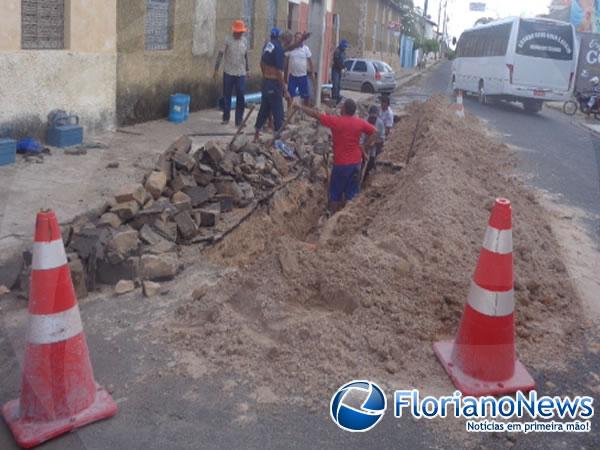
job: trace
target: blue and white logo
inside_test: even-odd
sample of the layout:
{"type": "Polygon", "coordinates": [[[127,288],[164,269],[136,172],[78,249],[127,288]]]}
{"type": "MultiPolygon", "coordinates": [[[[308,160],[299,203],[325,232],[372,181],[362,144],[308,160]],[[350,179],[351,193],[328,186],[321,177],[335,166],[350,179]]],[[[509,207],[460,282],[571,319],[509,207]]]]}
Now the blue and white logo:
{"type": "Polygon", "coordinates": [[[384,393],[378,385],[372,382],[364,380],[355,380],[339,388],[332,398],[330,404],[330,414],[332,419],[341,429],[352,432],[366,432],[373,428],[382,418],[385,412],[387,405],[387,401],[384,393]]]}

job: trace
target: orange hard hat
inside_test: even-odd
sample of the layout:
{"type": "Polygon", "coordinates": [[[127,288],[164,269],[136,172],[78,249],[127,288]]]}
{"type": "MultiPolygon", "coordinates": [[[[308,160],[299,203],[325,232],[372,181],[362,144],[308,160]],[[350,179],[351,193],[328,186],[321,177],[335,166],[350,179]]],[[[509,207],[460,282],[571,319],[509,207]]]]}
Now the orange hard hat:
{"type": "Polygon", "coordinates": [[[235,20],[232,25],[232,31],[235,33],[243,33],[248,31],[245,24],[243,20],[235,20]]]}

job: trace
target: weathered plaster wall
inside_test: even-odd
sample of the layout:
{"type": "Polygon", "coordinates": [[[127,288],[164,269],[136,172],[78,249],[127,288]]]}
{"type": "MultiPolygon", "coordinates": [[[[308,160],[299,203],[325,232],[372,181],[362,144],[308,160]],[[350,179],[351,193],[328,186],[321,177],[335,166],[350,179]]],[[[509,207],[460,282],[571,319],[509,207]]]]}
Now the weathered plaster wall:
{"type": "Polygon", "coordinates": [[[394,67],[400,67],[397,63],[398,45],[398,38],[392,34],[388,37],[387,25],[392,21],[400,21],[400,15],[397,10],[389,6],[387,2],[382,0],[344,0],[335,2],[334,12],[340,16],[341,23],[340,30],[340,37],[349,40],[351,47],[347,52],[348,56],[372,58],[385,60],[394,67]]]}
{"type": "MultiPolygon", "coordinates": [[[[221,93],[221,77],[215,82],[212,78],[215,58],[227,35],[231,34],[231,22],[242,17],[244,3],[240,0],[175,0],[174,7],[172,49],[163,51],[145,51],[144,46],[144,32],[145,0],[117,0],[118,53],[117,74],[117,112],[119,124],[130,124],[168,116],[169,96],[177,91],[191,95],[191,110],[215,106],[221,93]],[[210,9],[216,4],[216,12],[210,9]]],[[[251,74],[247,84],[247,92],[259,89],[260,77],[259,63],[262,46],[267,38],[267,12],[269,0],[255,0],[254,45],[249,52],[251,74]]],[[[277,26],[286,27],[288,9],[286,0],[277,0],[277,26]]]]}
{"type": "Polygon", "coordinates": [[[21,0],[3,0],[3,12],[0,16],[0,97],[2,105],[0,109],[0,135],[16,137],[32,136],[43,138],[45,134],[47,113],[58,108],[79,116],[87,132],[111,127],[115,125],[116,97],[116,0],[66,0],[65,50],[21,50],[21,0]]]}

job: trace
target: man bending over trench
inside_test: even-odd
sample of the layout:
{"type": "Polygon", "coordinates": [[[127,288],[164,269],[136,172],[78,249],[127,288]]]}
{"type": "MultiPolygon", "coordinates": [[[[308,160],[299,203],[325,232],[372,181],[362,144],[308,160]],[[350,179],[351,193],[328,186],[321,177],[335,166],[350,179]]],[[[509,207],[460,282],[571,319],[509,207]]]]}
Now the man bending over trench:
{"type": "Polygon", "coordinates": [[[356,197],[360,191],[362,164],[368,160],[360,145],[361,134],[369,136],[366,144],[367,148],[373,146],[377,138],[375,127],[366,121],[356,116],[356,103],[351,99],[346,99],[341,108],[341,116],[323,114],[317,109],[301,105],[294,105],[310,116],[318,120],[322,126],[332,129],[334,162],[330,177],[329,196],[329,209],[331,213],[335,213],[344,207],[346,203],[356,197]]]}

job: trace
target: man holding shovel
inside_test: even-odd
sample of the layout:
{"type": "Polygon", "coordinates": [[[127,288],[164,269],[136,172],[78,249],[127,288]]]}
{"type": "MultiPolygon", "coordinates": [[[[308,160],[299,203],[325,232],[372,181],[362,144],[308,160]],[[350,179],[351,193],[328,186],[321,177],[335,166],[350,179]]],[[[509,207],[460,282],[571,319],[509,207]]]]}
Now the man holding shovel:
{"type": "Polygon", "coordinates": [[[340,116],[323,114],[317,109],[301,105],[294,105],[293,107],[300,109],[310,116],[318,120],[322,126],[332,129],[334,162],[330,177],[329,192],[329,208],[332,214],[345,207],[346,202],[353,200],[360,191],[363,162],[368,160],[361,147],[360,142],[363,133],[368,136],[365,146],[368,148],[374,145],[377,139],[376,128],[364,120],[356,116],[356,103],[351,99],[346,99],[342,106],[340,116]]]}

